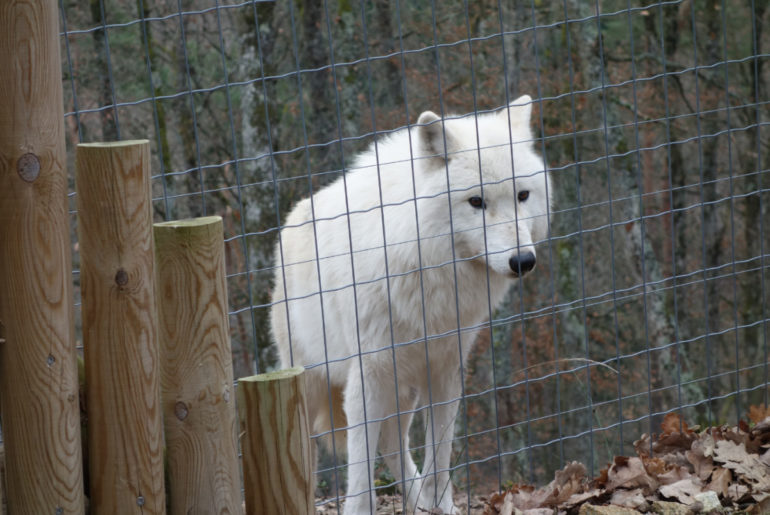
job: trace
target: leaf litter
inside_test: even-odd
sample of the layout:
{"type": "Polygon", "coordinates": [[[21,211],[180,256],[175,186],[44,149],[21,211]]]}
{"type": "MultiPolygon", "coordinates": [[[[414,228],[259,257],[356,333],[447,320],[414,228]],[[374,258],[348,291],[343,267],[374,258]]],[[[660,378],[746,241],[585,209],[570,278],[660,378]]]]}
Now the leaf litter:
{"type": "MultiPolygon", "coordinates": [[[[617,456],[593,479],[589,478],[586,467],[578,462],[571,462],[555,473],[554,480],[542,487],[516,484],[504,491],[471,499],[469,515],[620,515],[640,513],[683,515],[702,513],[734,513],[757,514],[770,513],[770,408],[753,406],[748,414],[753,426],[742,420],[735,426],[721,426],[701,429],[697,426],[690,427],[677,413],[666,414],[662,423],[660,434],[643,434],[634,444],[635,456],[617,456]]],[[[377,514],[403,514],[403,502],[400,495],[378,496],[377,514]]],[[[336,502],[317,505],[318,514],[337,513],[340,508],[336,502]]],[[[458,495],[456,502],[457,506],[467,505],[467,497],[458,495]]],[[[439,509],[417,512],[433,515],[443,515],[439,509]]]]}
{"type": "Polygon", "coordinates": [[[634,444],[636,456],[618,456],[593,479],[589,479],[584,465],[574,462],[557,472],[552,482],[540,488],[517,484],[505,491],[494,494],[485,500],[484,515],[538,515],[542,514],[615,515],[638,513],[684,514],[697,513],[770,513],[770,411],[754,406],[749,414],[754,426],[742,421],[736,426],[722,426],[704,429],[690,426],[675,413],[666,414],[659,434],[644,434],[634,444]]]}

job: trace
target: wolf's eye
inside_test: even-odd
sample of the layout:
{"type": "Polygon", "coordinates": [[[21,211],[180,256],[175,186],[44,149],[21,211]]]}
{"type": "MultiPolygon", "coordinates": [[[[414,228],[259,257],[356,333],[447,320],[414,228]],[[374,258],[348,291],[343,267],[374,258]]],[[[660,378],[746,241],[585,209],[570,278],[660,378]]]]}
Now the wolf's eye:
{"type": "Polygon", "coordinates": [[[486,204],[482,197],[478,196],[475,196],[468,199],[469,204],[473,207],[478,209],[482,208],[486,209],[486,204]]]}
{"type": "Polygon", "coordinates": [[[527,200],[529,197],[530,192],[527,190],[523,190],[519,192],[518,193],[518,198],[519,202],[523,202],[527,200]]]}

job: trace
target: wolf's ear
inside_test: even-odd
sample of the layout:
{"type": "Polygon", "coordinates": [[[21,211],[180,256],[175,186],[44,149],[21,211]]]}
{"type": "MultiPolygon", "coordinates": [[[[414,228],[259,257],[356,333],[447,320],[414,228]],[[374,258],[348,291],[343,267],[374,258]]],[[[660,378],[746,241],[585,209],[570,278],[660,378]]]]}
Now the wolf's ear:
{"type": "Polygon", "coordinates": [[[525,127],[529,127],[532,110],[533,103],[532,98],[528,95],[524,95],[512,101],[507,108],[502,109],[498,114],[500,117],[511,116],[509,118],[511,125],[517,124],[525,127]]]}
{"type": "Polygon", "coordinates": [[[454,140],[451,132],[448,128],[446,123],[442,123],[440,117],[432,111],[425,111],[419,117],[417,122],[418,138],[420,155],[432,159],[439,160],[444,163],[448,153],[452,152],[454,148],[454,140]]]}

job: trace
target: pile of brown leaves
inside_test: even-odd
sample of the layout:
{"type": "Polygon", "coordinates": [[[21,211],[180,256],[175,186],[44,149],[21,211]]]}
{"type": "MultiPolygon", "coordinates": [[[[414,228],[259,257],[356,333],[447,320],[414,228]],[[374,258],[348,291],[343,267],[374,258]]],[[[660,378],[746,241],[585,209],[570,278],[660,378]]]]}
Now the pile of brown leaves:
{"type": "Polygon", "coordinates": [[[742,421],[736,427],[720,426],[699,431],[698,427],[690,428],[676,413],[665,416],[660,435],[644,435],[634,443],[636,457],[618,457],[593,480],[587,480],[585,466],[574,461],[556,473],[554,481],[541,488],[516,485],[487,499],[484,515],[526,515],[654,512],[659,513],[728,513],[741,510],[745,513],[770,513],[770,417],[764,409],[755,409],[749,415],[756,423],[753,427],[742,421]],[[614,511],[607,506],[617,507],[614,511]]]}

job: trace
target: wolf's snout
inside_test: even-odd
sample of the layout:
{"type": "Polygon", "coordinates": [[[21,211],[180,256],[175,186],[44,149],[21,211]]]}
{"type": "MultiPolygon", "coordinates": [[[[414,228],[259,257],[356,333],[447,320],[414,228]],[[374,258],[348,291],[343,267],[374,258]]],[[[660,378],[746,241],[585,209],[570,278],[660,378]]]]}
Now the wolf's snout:
{"type": "Polygon", "coordinates": [[[535,267],[536,261],[535,255],[531,252],[526,252],[510,258],[509,265],[513,273],[517,277],[521,277],[526,273],[530,271],[535,267]]]}

